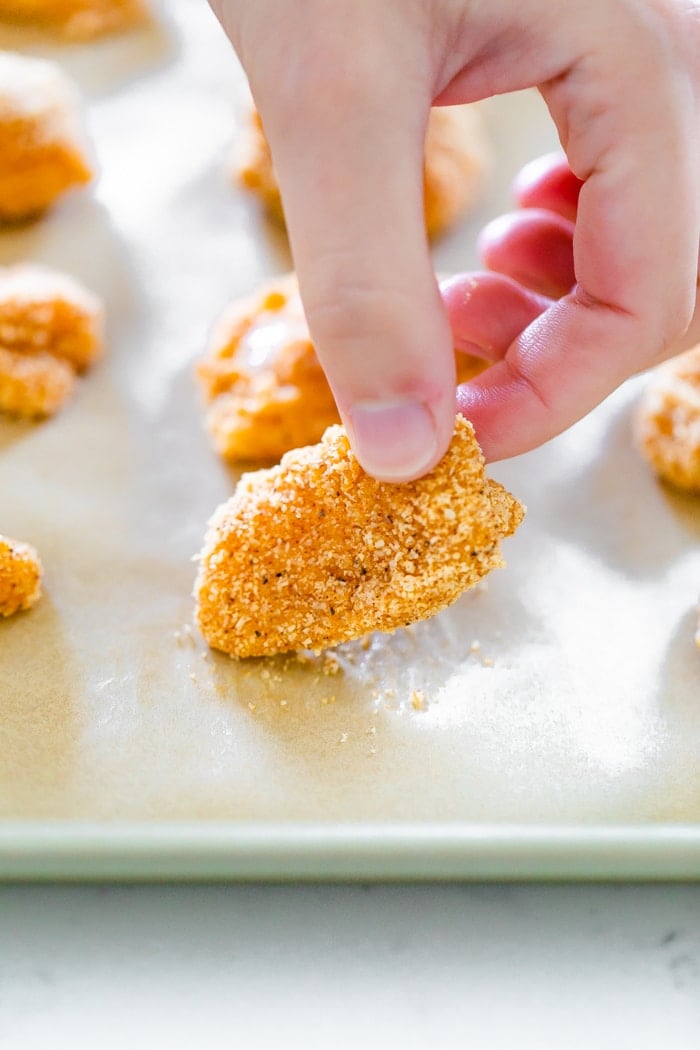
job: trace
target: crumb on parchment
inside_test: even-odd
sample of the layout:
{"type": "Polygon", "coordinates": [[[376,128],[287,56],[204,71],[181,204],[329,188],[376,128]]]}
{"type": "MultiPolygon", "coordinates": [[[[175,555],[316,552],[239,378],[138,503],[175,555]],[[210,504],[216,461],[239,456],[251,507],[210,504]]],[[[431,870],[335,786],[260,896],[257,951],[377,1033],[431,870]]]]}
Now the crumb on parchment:
{"type": "Polygon", "coordinates": [[[208,645],[238,657],[258,656],[300,649],[325,649],[376,630],[389,632],[435,614],[493,569],[503,565],[499,541],[515,532],[525,510],[501,485],[486,478],[483,458],[470,423],[458,416],[452,442],[442,462],[426,477],[401,485],[378,482],[363,472],[352,451],[343,427],[329,427],[320,444],[290,451],[277,467],[243,475],[234,495],[214,513],[205,539],[195,591],[198,623],[208,645]]]}
{"type": "Polygon", "coordinates": [[[41,596],[41,587],[42,565],[37,551],[29,544],[4,536],[0,534],[0,616],[7,617],[21,610],[26,610],[32,607],[41,596]]]}

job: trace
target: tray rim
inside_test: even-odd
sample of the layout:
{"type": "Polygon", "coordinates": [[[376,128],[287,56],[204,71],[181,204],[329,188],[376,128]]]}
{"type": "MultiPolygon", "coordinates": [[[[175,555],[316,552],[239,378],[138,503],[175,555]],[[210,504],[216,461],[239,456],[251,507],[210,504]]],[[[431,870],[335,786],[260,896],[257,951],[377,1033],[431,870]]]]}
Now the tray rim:
{"type": "Polygon", "coordinates": [[[700,881],[700,825],[684,824],[630,825],[511,824],[307,823],[189,821],[155,822],[0,821],[0,881],[270,881],[700,881]]]}

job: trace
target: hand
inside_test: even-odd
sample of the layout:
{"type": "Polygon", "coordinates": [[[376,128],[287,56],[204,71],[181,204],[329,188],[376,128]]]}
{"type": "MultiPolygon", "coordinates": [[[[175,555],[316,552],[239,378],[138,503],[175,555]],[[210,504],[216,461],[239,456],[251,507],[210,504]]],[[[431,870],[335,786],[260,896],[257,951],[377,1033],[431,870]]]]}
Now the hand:
{"type": "MultiPolygon", "coordinates": [[[[452,334],[435,282],[423,225],[422,192],[423,139],[430,105],[459,103],[537,85],[557,126],[571,168],[581,185],[574,211],[551,210],[547,228],[519,242],[534,249],[536,282],[544,275],[538,244],[556,242],[573,288],[557,301],[533,300],[526,290],[510,285],[511,308],[487,323],[487,342],[496,347],[497,365],[459,391],[459,407],[473,422],[489,459],[520,453],[553,436],[589,410],[628,375],[668,354],[688,329],[696,307],[700,214],[700,152],[698,145],[700,78],[700,6],[690,0],[596,0],[564,4],[557,0],[274,0],[211,0],[243,63],[269,139],[282,194],[290,240],[311,333],[360,462],[376,477],[397,481],[420,476],[440,459],[452,434],[455,406],[452,334]]],[[[485,253],[513,255],[510,271],[523,263],[512,235],[487,235],[485,253]]],[[[460,317],[480,314],[475,291],[460,317]]],[[[546,200],[546,180],[535,180],[535,199],[546,200]]],[[[457,291],[446,296],[454,318],[457,291]]]]}
{"type": "MultiPolygon", "coordinates": [[[[482,230],[479,247],[483,259],[491,272],[458,275],[443,282],[441,288],[458,349],[497,362],[506,361],[506,370],[536,333],[531,324],[551,309],[562,296],[577,297],[574,257],[575,230],[582,182],[572,174],[564,155],[552,154],[534,160],[517,175],[513,193],[522,210],[499,217],[482,230]]],[[[489,433],[489,414],[496,425],[504,404],[499,395],[499,373],[492,373],[458,389],[458,403],[464,414],[475,420],[480,433],[489,433]]],[[[650,356],[642,343],[631,343],[624,358],[622,379],[700,343],[700,307],[696,299],[692,321],[680,337],[650,356]]],[[[566,398],[572,362],[563,344],[556,352],[548,376],[549,388],[556,393],[558,386],[566,398]]],[[[601,394],[594,390],[590,408],[617,385],[616,374],[602,353],[593,363],[592,383],[599,379],[601,394]]],[[[508,433],[499,432],[487,446],[489,458],[502,458],[509,454],[508,433]]],[[[586,411],[586,404],[579,404],[576,389],[572,388],[572,422],[586,411]]],[[[556,347],[556,331],[552,334],[546,327],[543,335],[556,347]]],[[[543,317],[540,323],[550,326],[556,314],[543,317]]]]}

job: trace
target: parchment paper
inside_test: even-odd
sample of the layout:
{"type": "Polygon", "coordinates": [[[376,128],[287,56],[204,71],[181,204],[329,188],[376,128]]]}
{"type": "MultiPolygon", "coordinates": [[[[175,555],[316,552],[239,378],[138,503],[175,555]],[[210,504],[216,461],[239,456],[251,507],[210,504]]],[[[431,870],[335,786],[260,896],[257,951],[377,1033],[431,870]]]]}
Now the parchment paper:
{"type": "MultiPolygon", "coordinates": [[[[629,419],[641,380],[631,382],[588,418],[545,448],[492,470],[530,509],[524,526],[503,548],[509,566],[430,623],[338,650],[340,673],[329,675],[322,659],[295,668],[283,660],[238,664],[208,652],[191,625],[194,563],[209,515],[236,483],[207,445],[192,368],[212,321],[229,299],[291,265],[284,237],[270,230],[254,203],[229,183],[229,160],[243,112],[244,87],[235,60],[203,0],[172,0],[151,29],[95,45],[59,48],[28,32],[1,30],[0,45],[57,58],[77,78],[87,98],[90,128],[102,174],[94,193],[77,195],[32,227],[0,235],[0,263],[35,260],[68,270],[104,297],[109,319],[109,353],[58,417],[39,426],[0,422],[0,531],[35,543],[46,565],[45,597],[33,611],[0,623],[0,818],[314,820],[647,822],[700,820],[700,655],[693,643],[694,608],[700,588],[700,502],[672,494],[654,481],[630,444],[629,419]]],[[[435,248],[435,269],[445,272],[476,266],[475,234],[486,219],[510,206],[508,184],[522,162],[557,144],[539,97],[526,93],[485,105],[496,161],[490,188],[480,208],[435,248]]]]}

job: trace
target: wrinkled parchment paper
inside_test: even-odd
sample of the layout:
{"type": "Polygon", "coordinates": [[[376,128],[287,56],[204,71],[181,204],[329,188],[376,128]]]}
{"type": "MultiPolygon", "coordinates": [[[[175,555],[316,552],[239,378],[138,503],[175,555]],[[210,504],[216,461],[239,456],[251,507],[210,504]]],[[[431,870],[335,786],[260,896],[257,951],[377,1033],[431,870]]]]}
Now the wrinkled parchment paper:
{"type": "MultiPolygon", "coordinates": [[[[241,76],[228,46],[202,0],[172,0],[146,31],[88,46],[59,48],[28,32],[0,31],[0,45],[58,58],[83,86],[101,177],[93,193],[75,196],[39,224],[0,236],[0,263],[35,260],[66,269],[104,297],[109,319],[109,352],[58,418],[37,426],[0,422],[0,530],[36,544],[46,565],[45,596],[33,612],[0,623],[0,818],[334,820],[643,822],[700,820],[700,655],[693,643],[694,608],[700,589],[700,502],[672,494],[654,481],[630,444],[630,415],[641,381],[632,382],[571,431],[537,452],[491,470],[530,508],[521,532],[503,546],[509,566],[428,624],[337,651],[338,670],[322,658],[291,668],[284,659],[240,664],[208,652],[191,626],[194,562],[211,511],[231,492],[237,476],[218,463],[204,435],[192,367],[215,316],[229,299],[291,264],[284,239],[229,181],[230,156],[245,109],[241,76]]],[[[445,272],[476,266],[474,235],[485,220],[510,206],[509,181],[522,162],[557,144],[539,97],[525,93],[484,106],[497,162],[482,207],[435,248],[435,269],[445,272]]]]}

